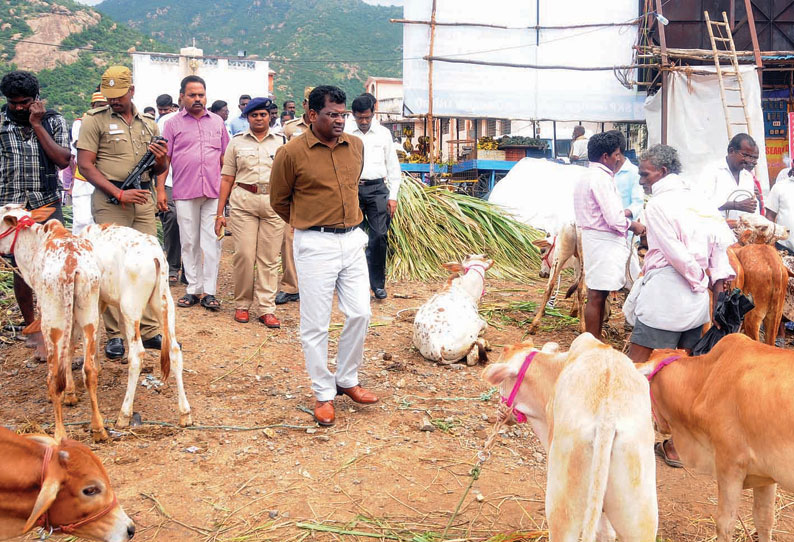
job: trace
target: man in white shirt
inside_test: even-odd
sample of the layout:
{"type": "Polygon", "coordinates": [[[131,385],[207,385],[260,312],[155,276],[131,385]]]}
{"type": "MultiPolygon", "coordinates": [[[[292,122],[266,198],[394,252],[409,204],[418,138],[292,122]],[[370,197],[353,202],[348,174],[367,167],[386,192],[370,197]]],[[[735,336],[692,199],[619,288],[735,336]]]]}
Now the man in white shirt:
{"type": "Polygon", "coordinates": [[[359,183],[359,203],[364,219],[362,226],[367,225],[369,240],[366,252],[369,274],[370,286],[377,300],[386,298],[385,279],[388,232],[389,223],[397,208],[398,193],[401,177],[400,167],[391,133],[388,129],[373,121],[374,117],[375,101],[369,94],[356,97],[351,106],[356,125],[350,133],[360,138],[364,143],[364,164],[359,183]]]}
{"type": "Polygon", "coordinates": [[[727,149],[728,153],[725,158],[703,172],[702,185],[706,196],[722,213],[726,219],[736,219],[744,213],[759,213],[755,192],[755,186],[752,173],[746,168],[757,163],[759,155],[759,149],[752,137],[745,133],[740,133],[732,138],[727,149]]]}
{"type": "MultiPolygon", "coordinates": [[[[83,229],[89,225],[94,224],[91,208],[91,200],[94,190],[94,186],[86,180],[77,167],[76,162],[77,149],[76,144],[79,138],[80,129],[82,122],[82,117],[75,120],[71,129],[71,151],[73,156],[74,164],[73,183],[71,189],[73,212],[72,233],[77,236],[83,229]]],[[[107,105],[107,100],[100,91],[96,91],[92,95],[90,106],[93,109],[107,105]]]]}
{"type": "Polygon", "coordinates": [[[576,125],[573,131],[569,157],[572,162],[588,160],[588,145],[589,139],[585,135],[585,128],[581,125],[576,125]]]}
{"type": "MultiPolygon", "coordinates": [[[[765,203],[766,209],[766,217],[770,220],[778,223],[786,227],[791,231],[794,231],[794,168],[788,168],[788,174],[784,177],[779,176],[778,179],[767,196],[765,203]]],[[[788,239],[778,242],[794,254],[794,240],[791,235],[788,239]]]]}

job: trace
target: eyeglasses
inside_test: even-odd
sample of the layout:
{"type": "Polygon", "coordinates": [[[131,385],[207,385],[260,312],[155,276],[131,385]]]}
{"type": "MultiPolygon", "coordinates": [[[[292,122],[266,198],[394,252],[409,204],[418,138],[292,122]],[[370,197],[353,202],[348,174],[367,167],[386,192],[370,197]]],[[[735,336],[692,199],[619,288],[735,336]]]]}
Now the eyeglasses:
{"type": "Polygon", "coordinates": [[[318,112],[318,114],[327,116],[328,117],[332,120],[345,119],[347,119],[348,115],[348,113],[325,112],[318,112]]]}
{"type": "Polygon", "coordinates": [[[749,161],[756,162],[760,159],[758,155],[754,155],[748,154],[742,151],[740,151],[740,153],[745,159],[749,161]]]}

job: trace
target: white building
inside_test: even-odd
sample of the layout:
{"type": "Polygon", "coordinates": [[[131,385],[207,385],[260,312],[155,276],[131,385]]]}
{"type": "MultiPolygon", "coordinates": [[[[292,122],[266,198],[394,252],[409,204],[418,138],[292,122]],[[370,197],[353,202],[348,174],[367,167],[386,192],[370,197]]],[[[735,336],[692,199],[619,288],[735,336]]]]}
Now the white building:
{"type": "Polygon", "coordinates": [[[133,81],[135,88],[134,102],[139,111],[148,106],[156,107],[156,97],[162,94],[170,94],[175,102],[178,98],[181,80],[188,75],[198,75],[205,80],[207,88],[207,108],[216,100],[224,100],[229,104],[230,120],[238,115],[237,103],[240,95],[248,94],[254,97],[272,95],[274,71],[270,70],[268,61],[234,57],[203,56],[203,50],[193,47],[181,48],[180,54],[145,52],[133,52],[133,81]]]}

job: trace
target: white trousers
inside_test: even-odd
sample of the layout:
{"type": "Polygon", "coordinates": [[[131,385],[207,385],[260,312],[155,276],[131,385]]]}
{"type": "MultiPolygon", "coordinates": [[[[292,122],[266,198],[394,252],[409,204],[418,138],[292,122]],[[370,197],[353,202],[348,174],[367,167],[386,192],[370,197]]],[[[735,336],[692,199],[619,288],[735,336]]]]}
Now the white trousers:
{"type": "Polygon", "coordinates": [[[300,334],[308,373],[312,381],[312,389],[318,401],[327,401],[335,399],[337,386],[346,388],[358,385],[358,370],[363,360],[364,341],[371,316],[368,269],[365,254],[367,236],[359,227],[350,232],[338,234],[295,229],[293,245],[300,295],[300,334]],[[331,373],[328,367],[328,339],[334,291],[338,294],[339,308],[346,318],[338,343],[336,374],[331,373]]]}
{"type": "MultiPolygon", "coordinates": [[[[72,235],[79,235],[84,228],[95,223],[94,222],[92,212],[92,193],[87,194],[89,195],[72,196],[72,210],[73,214],[72,221],[72,235]]],[[[83,181],[75,181],[79,182],[83,181]]]]}
{"type": "Polygon", "coordinates": [[[221,243],[217,238],[214,232],[214,226],[218,200],[204,197],[174,201],[177,214],[180,235],[181,253],[185,277],[188,282],[186,293],[199,296],[203,293],[215,295],[216,291],[221,249],[221,243]]]}

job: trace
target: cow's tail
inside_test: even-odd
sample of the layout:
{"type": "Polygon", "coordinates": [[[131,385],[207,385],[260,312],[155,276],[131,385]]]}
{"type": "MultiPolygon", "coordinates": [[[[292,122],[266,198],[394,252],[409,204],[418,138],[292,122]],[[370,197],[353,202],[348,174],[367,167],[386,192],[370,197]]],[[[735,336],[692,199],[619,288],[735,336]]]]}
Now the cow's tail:
{"type": "Polygon", "coordinates": [[[582,542],[595,542],[598,531],[599,523],[603,510],[603,506],[609,474],[610,460],[613,444],[615,439],[616,429],[613,423],[606,424],[602,423],[597,426],[594,442],[590,485],[587,497],[582,532],[582,542]]]}
{"type": "MultiPolygon", "coordinates": [[[[154,258],[156,277],[156,285],[152,293],[152,297],[158,295],[160,299],[160,306],[162,314],[161,321],[162,337],[160,355],[160,363],[163,382],[167,379],[170,373],[171,359],[170,361],[171,343],[172,337],[175,336],[175,310],[172,298],[170,294],[167,272],[168,268],[164,258],[158,257],[154,258]]],[[[151,304],[154,299],[150,299],[151,304]]]]}

